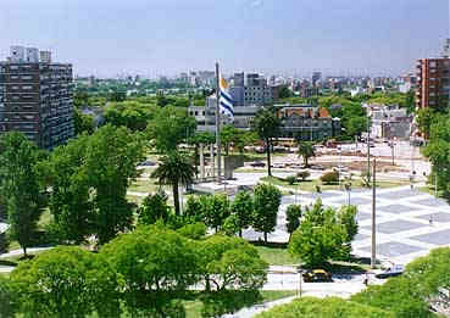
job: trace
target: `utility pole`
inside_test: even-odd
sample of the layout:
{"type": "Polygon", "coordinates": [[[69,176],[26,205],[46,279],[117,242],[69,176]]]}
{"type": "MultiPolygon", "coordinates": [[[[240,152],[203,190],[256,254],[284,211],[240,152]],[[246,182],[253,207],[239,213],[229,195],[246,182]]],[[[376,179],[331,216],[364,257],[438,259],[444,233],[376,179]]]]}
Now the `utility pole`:
{"type": "Polygon", "coordinates": [[[367,134],[366,138],[367,144],[367,179],[368,183],[370,183],[371,175],[371,171],[370,156],[370,139],[369,118],[368,107],[367,110],[367,134]]]}
{"type": "Polygon", "coordinates": [[[217,84],[216,91],[216,136],[217,158],[217,182],[220,183],[221,181],[221,143],[220,128],[221,124],[220,107],[220,83],[219,64],[220,63],[216,62],[216,86],[217,84]]]}
{"type": "Polygon", "coordinates": [[[395,143],[393,140],[391,143],[392,160],[392,165],[395,166],[395,153],[394,155],[395,147],[394,149],[395,145],[395,143]]]}
{"type": "Polygon", "coordinates": [[[371,269],[375,268],[376,264],[376,159],[374,159],[373,162],[373,166],[372,187],[372,236],[371,255],[371,269]]]}

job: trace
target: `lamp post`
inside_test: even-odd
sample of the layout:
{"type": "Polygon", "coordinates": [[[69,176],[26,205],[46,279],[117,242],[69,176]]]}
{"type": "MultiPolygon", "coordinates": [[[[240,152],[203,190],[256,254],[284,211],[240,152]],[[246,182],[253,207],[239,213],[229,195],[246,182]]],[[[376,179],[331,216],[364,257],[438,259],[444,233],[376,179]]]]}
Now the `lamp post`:
{"type": "Polygon", "coordinates": [[[395,166],[395,143],[393,139],[389,144],[391,148],[392,161],[392,165],[395,166]]]}
{"type": "Polygon", "coordinates": [[[345,190],[347,191],[348,197],[348,204],[350,207],[351,203],[350,199],[351,185],[352,185],[351,182],[346,182],[344,186],[345,186],[345,190]]]}
{"type": "Polygon", "coordinates": [[[339,158],[338,174],[339,190],[341,189],[341,146],[338,146],[339,158]]]}

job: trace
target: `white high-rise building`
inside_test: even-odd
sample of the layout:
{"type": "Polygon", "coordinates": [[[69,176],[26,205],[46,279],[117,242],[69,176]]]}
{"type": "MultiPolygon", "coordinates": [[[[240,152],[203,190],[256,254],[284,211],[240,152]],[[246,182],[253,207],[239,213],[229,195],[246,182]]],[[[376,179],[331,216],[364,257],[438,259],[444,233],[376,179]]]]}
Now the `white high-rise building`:
{"type": "Polygon", "coordinates": [[[27,47],[26,50],[26,62],[31,63],[39,63],[39,51],[37,48],[27,47]]]}
{"type": "Polygon", "coordinates": [[[25,47],[21,46],[11,46],[10,51],[10,58],[11,62],[24,62],[25,60],[25,47]]]}

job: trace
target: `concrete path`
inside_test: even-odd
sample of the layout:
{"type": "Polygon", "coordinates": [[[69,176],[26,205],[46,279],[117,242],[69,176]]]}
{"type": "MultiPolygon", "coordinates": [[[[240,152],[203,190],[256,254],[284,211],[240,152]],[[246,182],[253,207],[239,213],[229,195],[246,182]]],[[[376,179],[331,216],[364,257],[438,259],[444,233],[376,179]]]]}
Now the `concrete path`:
{"type": "MultiPolygon", "coordinates": [[[[383,261],[405,264],[416,258],[427,254],[432,249],[442,246],[450,246],[450,205],[443,200],[437,199],[431,195],[406,186],[386,189],[377,189],[376,209],[377,229],[377,257],[383,261]]],[[[283,197],[278,217],[278,221],[275,231],[267,236],[270,242],[288,242],[289,236],[287,232],[285,211],[290,204],[312,205],[319,197],[325,205],[338,208],[348,202],[348,192],[337,191],[327,191],[320,194],[314,193],[300,193],[296,196],[292,195],[283,197]]],[[[350,203],[358,206],[358,214],[359,232],[352,244],[354,254],[361,257],[370,257],[371,251],[371,230],[372,190],[353,190],[350,194],[350,203]]],[[[249,240],[263,239],[263,234],[248,228],[244,233],[244,237],[249,240]]]]}

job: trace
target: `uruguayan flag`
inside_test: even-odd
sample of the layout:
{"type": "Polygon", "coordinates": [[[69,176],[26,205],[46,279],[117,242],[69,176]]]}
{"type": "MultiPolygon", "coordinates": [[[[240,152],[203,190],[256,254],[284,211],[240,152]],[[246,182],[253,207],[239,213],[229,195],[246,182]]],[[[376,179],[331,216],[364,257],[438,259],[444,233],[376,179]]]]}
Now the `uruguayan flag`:
{"type": "Polygon", "coordinates": [[[233,101],[231,96],[228,91],[228,84],[226,80],[222,77],[220,77],[220,96],[219,100],[220,104],[220,112],[225,115],[233,119],[234,117],[233,101]]]}

